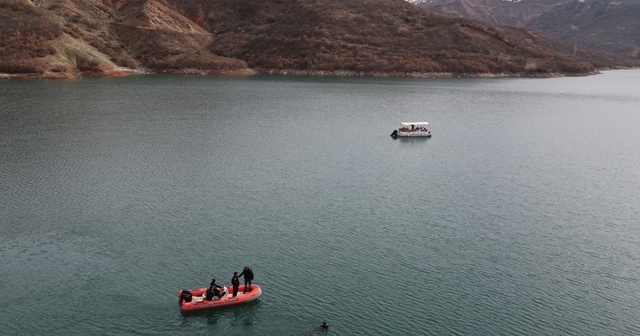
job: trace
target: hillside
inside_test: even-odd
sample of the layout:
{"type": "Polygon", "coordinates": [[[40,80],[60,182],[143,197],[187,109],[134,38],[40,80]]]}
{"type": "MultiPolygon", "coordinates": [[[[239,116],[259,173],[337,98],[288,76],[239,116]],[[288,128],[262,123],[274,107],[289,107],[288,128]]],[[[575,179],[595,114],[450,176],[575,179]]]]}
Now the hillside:
{"type": "Polygon", "coordinates": [[[91,75],[112,75],[130,71],[149,72],[191,72],[219,74],[238,74],[253,73],[243,61],[214,55],[207,50],[213,39],[212,35],[193,22],[159,2],[139,0],[117,2],[113,1],[77,0],[64,1],[46,0],[35,1],[23,0],[0,0],[0,72],[41,74],[47,72],[50,77],[66,77],[80,74],[91,75]]]}
{"type": "Polygon", "coordinates": [[[543,13],[553,11],[556,6],[562,2],[575,2],[579,0],[522,0],[518,1],[498,0],[416,0],[411,2],[421,7],[433,9],[438,12],[447,13],[460,17],[471,18],[494,24],[520,26],[526,26],[529,21],[543,13]]]}
{"type": "Polygon", "coordinates": [[[424,0],[418,2],[418,6],[462,17],[475,19],[495,24],[525,26],[559,38],[571,44],[576,44],[599,51],[611,53],[620,57],[640,59],[640,0],[529,0],[515,1],[493,0],[424,0]]]}
{"type": "Polygon", "coordinates": [[[228,74],[250,74],[258,72],[285,72],[396,75],[454,74],[465,75],[492,74],[543,76],[554,74],[593,74],[594,67],[623,65],[623,61],[582,50],[573,57],[572,47],[530,30],[498,27],[472,20],[456,18],[417,7],[402,0],[266,0],[261,2],[240,0],[0,0],[0,73],[31,74],[35,76],[64,77],[83,75],[114,75],[131,71],[154,72],[228,74]]]}

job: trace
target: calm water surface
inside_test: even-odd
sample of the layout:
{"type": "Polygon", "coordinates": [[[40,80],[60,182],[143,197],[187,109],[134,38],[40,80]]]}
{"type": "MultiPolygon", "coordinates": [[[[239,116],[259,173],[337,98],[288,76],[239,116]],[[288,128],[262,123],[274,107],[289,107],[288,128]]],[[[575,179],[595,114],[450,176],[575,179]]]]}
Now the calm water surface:
{"type": "Polygon", "coordinates": [[[161,76],[89,79],[77,81],[0,81],[0,329],[3,335],[301,335],[326,319],[335,335],[640,335],[640,70],[625,70],[578,78],[530,79],[405,79],[259,76],[244,78],[161,76]],[[246,264],[252,267],[264,292],[260,300],[246,306],[189,315],[179,313],[177,290],[205,286],[214,277],[225,283],[246,264]],[[400,121],[430,121],[432,139],[393,140],[388,136],[400,121]]]}

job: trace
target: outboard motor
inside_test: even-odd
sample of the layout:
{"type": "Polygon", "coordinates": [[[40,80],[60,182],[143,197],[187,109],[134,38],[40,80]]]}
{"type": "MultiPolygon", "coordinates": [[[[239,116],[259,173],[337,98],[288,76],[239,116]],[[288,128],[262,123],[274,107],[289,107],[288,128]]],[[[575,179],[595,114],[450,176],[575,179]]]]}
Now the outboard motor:
{"type": "Polygon", "coordinates": [[[398,130],[394,130],[391,134],[390,136],[393,138],[397,138],[398,130]]]}
{"type": "Polygon", "coordinates": [[[188,290],[185,289],[184,291],[183,289],[180,298],[180,303],[185,302],[191,302],[193,297],[192,298],[192,293],[188,290]]]}

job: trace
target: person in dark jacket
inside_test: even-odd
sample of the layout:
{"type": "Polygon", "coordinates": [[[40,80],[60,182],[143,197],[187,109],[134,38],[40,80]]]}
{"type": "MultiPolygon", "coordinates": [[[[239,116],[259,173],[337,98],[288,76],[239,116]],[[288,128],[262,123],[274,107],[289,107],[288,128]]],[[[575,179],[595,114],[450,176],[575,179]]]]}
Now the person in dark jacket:
{"type": "Polygon", "coordinates": [[[221,297],[221,293],[220,289],[222,289],[222,287],[218,285],[217,284],[215,279],[213,279],[210,285],[205,294],[205,299],[208,300],[213,300],[215,295],[216,296],[221,297]]]}
{"type": "Polygon", "coordinates": [[[252,270],[249,267],[245,266],[242,272],[239,276],[243,276],[244,274],[244,288],[243,293],[246,293],[247,291],[251,291],[251,284],[254,277],[252,270]]]}
{"type": "Polygon", "coordinates": [[[238,272],[234,272],[231,282],[233,289],[233,296],[231,297],[236,297],[237,295],[238,290],[240,282],[239,279],[238,272]]]}

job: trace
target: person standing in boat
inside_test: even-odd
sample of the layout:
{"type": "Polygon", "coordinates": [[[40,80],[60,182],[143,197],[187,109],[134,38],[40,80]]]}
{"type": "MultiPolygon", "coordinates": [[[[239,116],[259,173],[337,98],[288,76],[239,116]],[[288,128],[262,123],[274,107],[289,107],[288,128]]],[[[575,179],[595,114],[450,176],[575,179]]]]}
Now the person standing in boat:
{"type": "Polygon", "coordinates": [[[243,276],[244,274],[244,288],[243,293],[246,293],[247,291],[251,291],[251,284],[254,277],[252,270],[249,267],[245,266],[242,272],[239,276],[243,276]]]}
{"type": "Polygon", "coordinates": [[[240,283],[239,279],[238,272],[234,272],[231,282],[233,290],[233,296],[231,297],[236,297],[238,292],[238,290],[240,283]]]}

